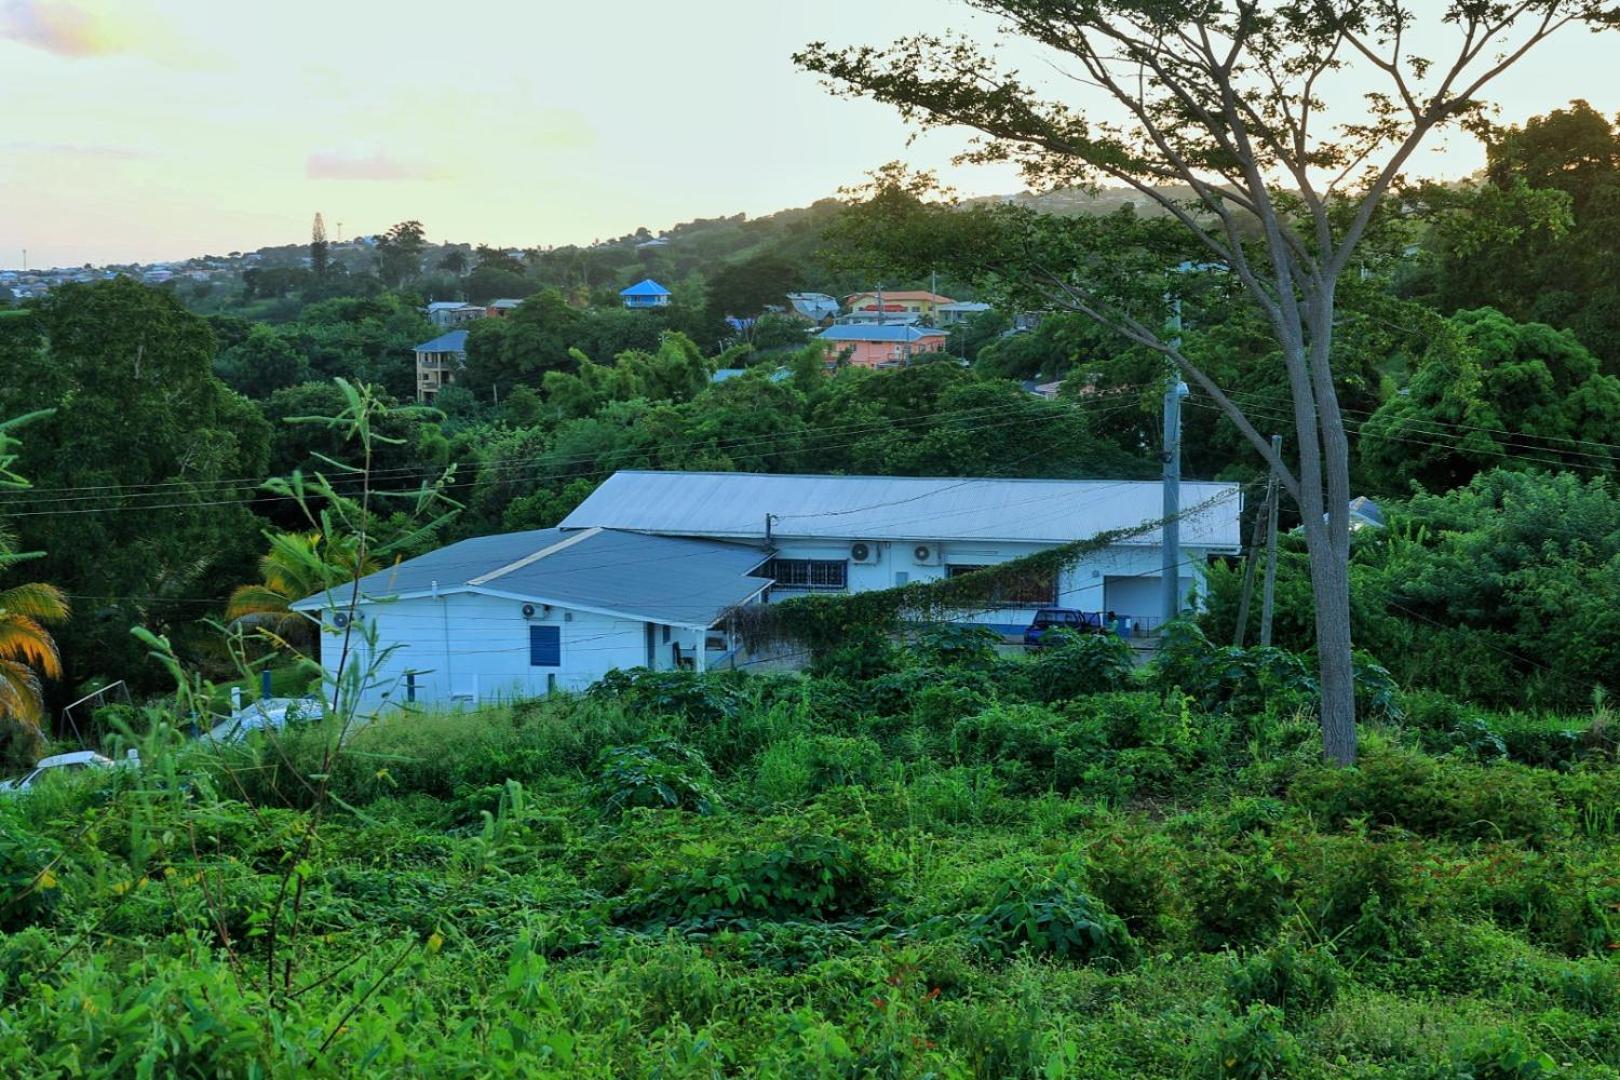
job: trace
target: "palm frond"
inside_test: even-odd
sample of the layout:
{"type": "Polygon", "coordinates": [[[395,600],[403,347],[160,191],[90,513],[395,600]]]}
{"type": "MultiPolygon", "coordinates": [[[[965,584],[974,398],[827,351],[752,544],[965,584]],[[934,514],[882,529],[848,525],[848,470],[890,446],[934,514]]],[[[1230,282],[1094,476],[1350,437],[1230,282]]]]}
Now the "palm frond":
{"type": "Polygon", "coordinates": [[[0,659],[0,712],[23,726],[37,730],[45,717],[40,681],[36,673],[26,665],[13,660],[0,659]]]}
{"type": "Polygon", "coordinates": [[[32,619],[18,615],[0,616],[0,658],[25,662],[47,677],[58,679],[61,675],[60,656],[54,639],[48,630],[32,619]]]}
{"type": "Polygon", "coordinates": [[[71,605],[65,593],[57,587],[46,583],[27,583],[0,591],[0,620],[9,615],[19,615],[41,621],[62,622],[71,616],[71,605]]]}

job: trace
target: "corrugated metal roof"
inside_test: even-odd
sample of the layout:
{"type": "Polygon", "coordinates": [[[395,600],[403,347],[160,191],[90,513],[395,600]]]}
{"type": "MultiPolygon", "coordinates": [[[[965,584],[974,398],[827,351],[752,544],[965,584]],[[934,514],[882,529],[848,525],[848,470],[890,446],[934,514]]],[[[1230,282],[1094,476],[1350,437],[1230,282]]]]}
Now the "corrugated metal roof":
{"type": "MultiPolygon", "coordinates": [[[[668,624],[708,627],[728,609],[751,598],[769,583],[766,579],[748,576],[766,557],[759,546],[608,530],[571,531],[545,529],[473,538],[439,549],[361,579],[362,596],[372,599],[468,589],[516,596],[536,602],[601,611],[668,624]]],[[[314,611],[329,606],[327,594],[317,594],[293,605],[297,611],[314,611]]],[[[333,592],[332,600],[341,603],[348,597],[346,585],[333,592]]]]}
{"type": "Polygon", "coordinates": [[[835,341],[915,342],[926,337],[948,337],[945,331],[894,323],[871,324],[839,323],[826,328],[815,336],[821,339],[835,341]]]}
{"type": "Polygon", "coordinates": [[[670,291],[660,284],[649,278],[641,281],[620,291],[620,295],[626,297],[670,295],[670,291]]]}
{"type": "MultiPolygon", "coordinates": [[[[733,473],[621,471],[609,478],[560,524],[563,529],[599,527],[678,535],[763,540],[766,514],[774,515],[773,533],[778,536],[859,540],[1008,541],[1063,543],[1161,519],[1162,493],[1159,483],[1140,481],[862,477],[733,473]]],[[[1182,519],[1182,543],[1191,547],[1235,549],[1239,546],[1239,485],[1184,480],[1180,499],[1185,512],[1214,498],[1220,501],[1182,519]]],[[[1121,541],[1133,545],[1158,546],[1157,531],[1121,541]]]]}
{"type": "Polygon", "coordinates": [[[465,352],[469,332],[465,329],[450,331],[432,340],[415,346],[415,351],[422,352],[465,352]]]}

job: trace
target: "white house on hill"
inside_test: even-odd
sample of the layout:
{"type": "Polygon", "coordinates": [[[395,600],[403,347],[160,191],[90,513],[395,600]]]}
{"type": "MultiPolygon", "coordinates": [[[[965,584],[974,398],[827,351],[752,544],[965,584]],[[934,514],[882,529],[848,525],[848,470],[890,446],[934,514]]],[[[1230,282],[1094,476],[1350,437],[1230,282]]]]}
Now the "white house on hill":
{"type": "MultiPolygon", "coordinates": [[[[1162,487],[1156,482],[1083,480],[982,479],[621,471],[609,478],[561,523],[562,530],[596,527],[769,546],[773,556],[765,571],[773,578],[772,599],[816,591],[861,591],[942,578],[1099,535],[1158,521],[1162,515],[1162,487]]],[[[1054,581],[1034,581],[1002,608],[965,617],[1010,632],[1024,629],[1039,607],[1058,606],[1129,615],[1139,627],[1162,622],[1160,530],[1152,529],[1123,539],[1085,558],[1054,581]]],[[[1184,481],[1181,488],[1182,596],[1203,592],[1203,569],[1210,555],[1238,552],[1240,499],[1237,484],[1184,481]]]]}
{"type": "MultiPolygon", "coordinates": [[[[756,601],[771,582],[753,574],[768,557],[759,546],[591,529],[568,531],[549,529],[481,537],[456,543],[363,578],[354,618],[374,629],[381,666],[362,697],[361,710],[370,714],[392,705],[452,707],[543,695],[557,689],[581,690],[613,669],[691,667],[699,670],[725,656],[730,644],[717,625],[732,608],[756,601]]],[[[296,602],[292,608],[324,623],[327,660],[341,641],[333,632],[348,626],[349,585],[296,602]]],[[[362,634],[352,634],[353,663],[371,663],[362,634]]]]}

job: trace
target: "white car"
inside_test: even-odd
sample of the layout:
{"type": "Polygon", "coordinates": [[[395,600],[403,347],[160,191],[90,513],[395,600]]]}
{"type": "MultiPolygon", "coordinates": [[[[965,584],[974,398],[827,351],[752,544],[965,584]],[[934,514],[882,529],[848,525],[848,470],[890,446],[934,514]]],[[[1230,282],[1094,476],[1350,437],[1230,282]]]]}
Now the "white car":
{"type": "MultiPolygon", "coordinates": [[[[0,782],[0,792],[15,792],[28,790],[46,776],[58,777],[88,769],[114,768],[118,763],[96,752],[85,750],[51,756],[41,759],[30,772],[18,780],[0,782]]],[[[130,750],[131,760],[136,762],[135,751],[130,750]]]]}
{"type": "Polygon", "coordinates": [[[312,721],[322,717],[322,703],[314,698],[265,698],[241,708],[209,731],[207,738],[216,742],[241,742],[253,731],[281,731],[289,722],[312,721]]]}

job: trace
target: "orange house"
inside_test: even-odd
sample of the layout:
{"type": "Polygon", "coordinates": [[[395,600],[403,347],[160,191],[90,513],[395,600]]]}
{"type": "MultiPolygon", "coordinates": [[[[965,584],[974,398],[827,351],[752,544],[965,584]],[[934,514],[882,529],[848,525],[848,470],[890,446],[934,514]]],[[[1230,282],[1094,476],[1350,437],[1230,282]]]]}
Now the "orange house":
{"type": "Polygon", "coordinates": [[[849,365],[870,368],[889,368],[906,366],[914,357],[942,351],[948,338],[946,331],[906,324],[876,324],[840,323],[826,328],[815,337],[825,345],[829,366],[847,355],[849,365]]]}

